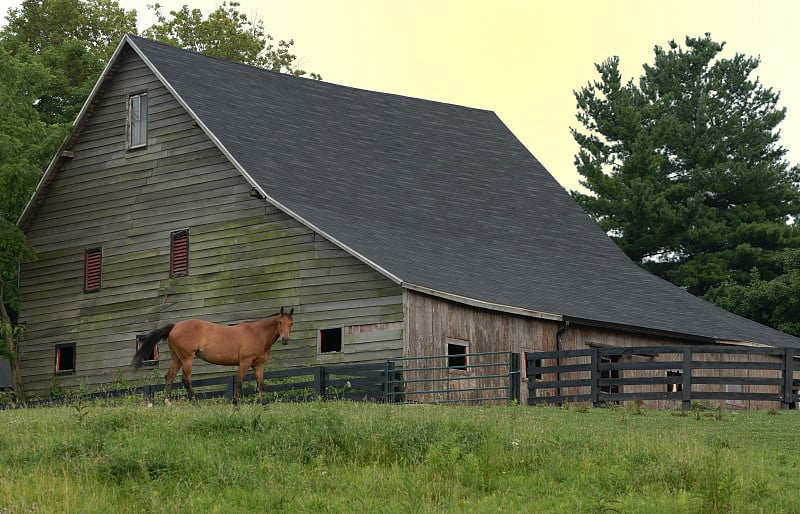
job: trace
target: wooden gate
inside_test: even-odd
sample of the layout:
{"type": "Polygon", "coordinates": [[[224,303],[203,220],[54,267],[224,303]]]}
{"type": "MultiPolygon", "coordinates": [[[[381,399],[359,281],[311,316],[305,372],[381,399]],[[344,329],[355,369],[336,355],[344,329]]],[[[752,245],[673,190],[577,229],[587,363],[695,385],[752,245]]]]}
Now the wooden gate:
{"type": "Polygon", "coordinates": [[[386,393],[387,401],[397,403],[456,403],[463,404],[486,403],[505,403],[519,400],[520,377],[519,354],[511,352],[487,352],[390,359],[387,363],[387,372],[386,393]]]}

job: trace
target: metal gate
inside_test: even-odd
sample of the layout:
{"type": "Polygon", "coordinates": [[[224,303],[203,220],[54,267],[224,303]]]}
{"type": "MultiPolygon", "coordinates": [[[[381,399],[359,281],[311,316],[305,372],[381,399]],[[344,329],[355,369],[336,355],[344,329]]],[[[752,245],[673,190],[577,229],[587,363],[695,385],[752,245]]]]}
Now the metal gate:
{"type": "Polygon", "coordinates": [[[520,388],[520,355],[512,352],[486,352],[389,359],[386,364],[386,398],[388,402],[399,403],[455,403],[462,404],[487,403],[505,403],[519,400],[520,388]]]}

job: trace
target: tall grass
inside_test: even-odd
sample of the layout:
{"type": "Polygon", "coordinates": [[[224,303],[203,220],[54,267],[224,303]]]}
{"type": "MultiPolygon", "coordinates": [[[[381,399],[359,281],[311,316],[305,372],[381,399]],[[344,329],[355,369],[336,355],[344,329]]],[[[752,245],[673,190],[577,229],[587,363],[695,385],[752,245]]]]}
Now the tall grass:
{"type": "Polygon", "coordinates": [[[237,411],[227,404],[207,403],[149,407],[129,402],[115,405],[96,403],[65,407],[0,412],[0,426],[6,427],[0,440],[0,513],[25,512],[392,512],[800,512],[800,490],[796,487],[800,458],[796,430],[800,416],[794,411],[772,415],[756,412],[703,416],[678,416],[670,412],[633,412],[622,409],[559,409],[555,408],[398,406],[337,402],[300,404],[244,405],[237,411]]]}

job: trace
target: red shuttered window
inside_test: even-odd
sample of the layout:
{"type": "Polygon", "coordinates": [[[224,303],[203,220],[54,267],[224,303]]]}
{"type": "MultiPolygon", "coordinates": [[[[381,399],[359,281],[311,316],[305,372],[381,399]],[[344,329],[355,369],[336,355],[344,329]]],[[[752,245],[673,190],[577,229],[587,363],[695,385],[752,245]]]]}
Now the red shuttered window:
{"type": "Polygon", "coordinates": [[[85,256],[85,277],[84,292],[95,292],[101,289],[102,254],[102,248],[94,248],[86,251],[85,256]]]}
{"type": "Polygon", "coordinates": [[[170,276],[175,277],[188,275],[189,241],[189,235],[188,230],[182,230],[171,233],[171,240],[170,276]]]}

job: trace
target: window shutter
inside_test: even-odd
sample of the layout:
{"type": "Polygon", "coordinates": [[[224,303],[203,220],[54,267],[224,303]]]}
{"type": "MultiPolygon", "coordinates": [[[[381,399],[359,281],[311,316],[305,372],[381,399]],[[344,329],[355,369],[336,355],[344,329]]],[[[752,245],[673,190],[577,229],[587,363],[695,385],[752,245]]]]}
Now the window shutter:
{"type": "Polygon", "coordinates": [[[188,265],[189,237],[188,230],[183,230],[172,233],[171,242],[171,259],[170,276],[175,277],[188,275],[188,265]]]}
{"type": "Polygon", "coordinates": [[[100,248],[87,250],[85,256],[85,292],[90,292],[99,291],[101,287],[102,252],[100,248]]]}

